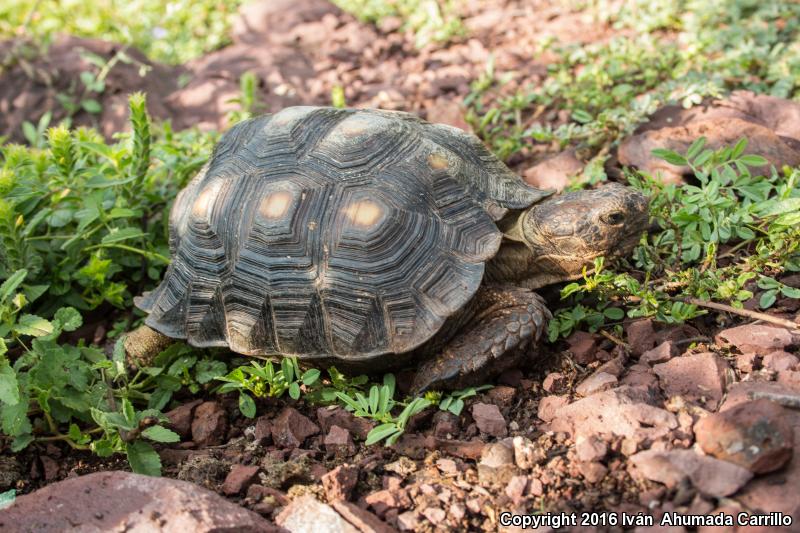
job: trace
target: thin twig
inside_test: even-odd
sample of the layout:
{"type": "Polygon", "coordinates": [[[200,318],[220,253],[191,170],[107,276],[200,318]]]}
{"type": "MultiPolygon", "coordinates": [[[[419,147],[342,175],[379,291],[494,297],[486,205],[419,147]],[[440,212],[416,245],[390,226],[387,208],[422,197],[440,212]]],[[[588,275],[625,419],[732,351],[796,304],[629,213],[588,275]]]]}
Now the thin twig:
{"type": "Polygon", "coordinates": [[[763,391],[753,391],[748,394],[751,399],[767,399],[789,408],[800,409],[800,395],[782,394],[763,391]]]}
{"type": "Polygon", "coordinates": [[[625,348],[630,348],[630,346],[625,342],[617,337],[606,331],[601,329],[599,333],[606,338],[616,344],[625,348]]]}
{"type": "Polygon", "coordinates": [[[750,310],[737,308],[724,304],[709,301],[705,301],[695,298],[685,298],[685,302],[699,306],[726,312],[771,323],[795,331],[800,331],[800,324],[789,320],[773,316],[768,314],[750,310]]]}

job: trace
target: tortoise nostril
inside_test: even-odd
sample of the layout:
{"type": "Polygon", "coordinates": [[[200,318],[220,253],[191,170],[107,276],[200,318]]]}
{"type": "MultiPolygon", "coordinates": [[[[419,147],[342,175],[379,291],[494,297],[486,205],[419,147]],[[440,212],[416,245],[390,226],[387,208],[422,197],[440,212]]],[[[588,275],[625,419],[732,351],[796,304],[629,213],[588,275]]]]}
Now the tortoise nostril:
{"type": "Polygon", "coordinates": [[[607,224],[614,226],[622,225],[625,220],[625,215],[620,211],[615,211],[608,213],[601,216],[601,220],[607,224]]]}

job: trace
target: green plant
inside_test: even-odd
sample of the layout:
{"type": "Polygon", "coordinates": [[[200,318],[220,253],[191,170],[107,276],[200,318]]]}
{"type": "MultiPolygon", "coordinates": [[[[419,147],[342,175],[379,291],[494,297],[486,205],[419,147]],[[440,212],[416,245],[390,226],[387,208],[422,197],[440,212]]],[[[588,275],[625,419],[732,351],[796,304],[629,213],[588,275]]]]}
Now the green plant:
{"type": "Polygon", "coordinates": [[[458,391],[454,391],[441,396],[437,403],[440,410],[449,412],[457,416],[460,415],[465,405],[464,399],[476,396],[480,392],[490,389],[494,386],[492,385],[481,385],[483,386],[469,387],[458,391]]]}
{"type": "Polygon", "coordinates": [[[250,418],[255,417],[256,407],[253,395],[257,398],[270,397],[280,397],[288,391],[288,395],[295,400],[299,399],[301,395],[301,386],[312,387],[319,379],[321,371],[312,368],[302,372],[295,357],[286,357],[281,360],[279,370],[275,370],[272,361],[267,360],[263,366],[257,362],[253,362],[249,365],[237,367],[225,376],[215,378],[226,383],[218,388],[217,392],[222,393],[234,391],[239,391],[239,406],[242,414],[250,418]]]}
{"type": "Polygon", "coordinates": [[[562,298],[571,300],[573,305],[558,310],[549,325],[548,338],[552,341],[586,325],[593,332],[602,327],[618,325],[624,317],[651,317],[666,323],[682,322],[706,313],[698,302],[716,300],[737,308],[753,297],[756,287],[764,290],[759,299],[761,308],[771,307],[779,294],[792,298],[800,297],[800,291],[775,279],[780,273],[800,271],[800,171],[791,168],[765,175],[751,173],[750,167],[765,167],[767,161],[760,156],[746,155],[747,140],[743,139],[734,145],[714,150],[706,147],[704,138],[699,138],[682,154],[667,150],[655,150],[654,154],[675,165],[687,166],[693,173],[698,184],[664,185],[645,174],[629,174],[630,183],[650,196],[651,217],[659,229],[644,237],[633,253],[634,270],[622,272],[607,269],[603,259],[598,257],[592,270],[585,269],[581,280],[566,285],[561,292],[562,298]]]}
{"type": "Polygon", "coordinates": [[[89,3],[76,0],[46,0],[35,2],[20,0],[6,0],[0,7],[0,38],[11,38],[23,34],[43,43],[49,43],[58,34],[69,34],[118,42],[134,46],[157,61],[179,64],[228,43],[231,17],[242,2],[238,0],[177,0],[167,3],[154,0],[133,0],[121,3],[110,0],[95,0],[89,3]]]}
{"type": "MultiPolygon", "coordinates": [[[[130,307],[131,297],[158,281],[168,260],[166,221],[161,214],[183,184],[202,164],[214,139],[191,132],[175,135],[167,126],[154,132],[145,112],[144,96],[135,94],[130,99],[132,130],[119,144],[107,145],[92,129],[69,130],[64,125],[48,129],[42,148],[4,145],[0,149],[0,326],[0,421],[3,437],[16,452],[33,442],[57,441],[104,456],[114,453],[126,453],[134,470],[152,474],[158,471],[158,457],[149,442],[171,442],[176,436],[161,426],[161,412],[176,391],[184,388],[194,393],[228,370],[224,363],[189,353],[179,345],[156,358],[162,366],[142,369],[131,377],[125,372],[124,353],[119,342],[112,357],[80,340],[75,345],[57,342],[62,332],[76,332],[84,320],[80,313],[101,306],[130,307]]],[[[129,316],[120,321],[127,330],[133,318],[129,316]]]]}
{"type": "Polygon", "coordinates": [[[228,124],[233,124],[251,118],[264,110],[264,105],[259,99],[257,91],[259,81],[257,75],[251,71],[247,71],[240,76],[240,95],[229,100],[228,103],[234,103],[239,105],[239,109],[229,112],[227,118],[228,124]]]}
{"type": "Polygon", "coordinates": [[[414,33],[416,46],[421,48],[432,42],[445,42],[465,33],[458,11],[459,4],[453,0],[333,0],[334,4],[351,13],[364,22],[377,23],[389,17],[399,17],[402,21],[402,28],[410,30],[414,33]]]}

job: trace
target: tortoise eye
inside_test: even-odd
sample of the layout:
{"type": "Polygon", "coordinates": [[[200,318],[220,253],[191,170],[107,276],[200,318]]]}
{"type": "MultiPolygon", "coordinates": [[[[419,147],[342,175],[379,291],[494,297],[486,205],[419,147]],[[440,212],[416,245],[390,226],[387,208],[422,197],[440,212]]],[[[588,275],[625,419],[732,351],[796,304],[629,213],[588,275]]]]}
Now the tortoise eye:
{"type": "Polygon", "coordinates": [[[614,226],[622,225],[625,220],[625,215],[620,211],[615,211],[608,213],[601,216],[601,220],[605,223],[614,226]]]}

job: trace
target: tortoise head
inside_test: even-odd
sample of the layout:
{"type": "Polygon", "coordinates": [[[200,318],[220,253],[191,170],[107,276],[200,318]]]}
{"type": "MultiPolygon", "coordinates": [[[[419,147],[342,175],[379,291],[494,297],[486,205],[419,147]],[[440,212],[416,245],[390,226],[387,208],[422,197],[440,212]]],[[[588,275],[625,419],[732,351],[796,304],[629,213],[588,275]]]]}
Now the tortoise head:
{"type": "Polygon", "coordinates": [[[591,264],[596,257],[603,256],[609,258],[629,254],[638,242],[641,235],[648,225],[648,202],[646,197],[635,189],[614,183],[610,183],[596,189],[571,192],[547,198],[534,205],[524,212],[506,235],[509,239],[523,243],[530,253],[528,257],[525,277],[527,286],[534,288],[554,283],[575,279],[581,276],[583,267],[591,264]]]}

